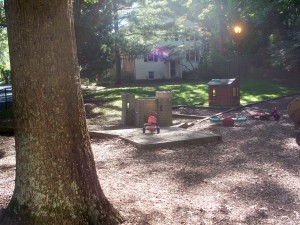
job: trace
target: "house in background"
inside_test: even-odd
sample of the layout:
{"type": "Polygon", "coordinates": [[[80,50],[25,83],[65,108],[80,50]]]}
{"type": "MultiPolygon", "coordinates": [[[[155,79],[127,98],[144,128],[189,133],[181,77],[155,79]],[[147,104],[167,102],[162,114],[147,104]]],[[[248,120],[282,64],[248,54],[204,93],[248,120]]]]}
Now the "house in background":
{"type": "Polygon", "coordinates": [[[160,44],[155,46],[147,56],[142,57],[133,58],[127,55],[123,55],[122,60],[122,72],[128,75],[132,76],[133,80],[137,81],[154,80],[178,80],[182,79],[184,71],[191,71],[198,67],[201,57],[201,46],[202,44],[197,35],[194,34],[187,38],[176,38],[172,41],[165,42],[161,42],[160,44]]]}

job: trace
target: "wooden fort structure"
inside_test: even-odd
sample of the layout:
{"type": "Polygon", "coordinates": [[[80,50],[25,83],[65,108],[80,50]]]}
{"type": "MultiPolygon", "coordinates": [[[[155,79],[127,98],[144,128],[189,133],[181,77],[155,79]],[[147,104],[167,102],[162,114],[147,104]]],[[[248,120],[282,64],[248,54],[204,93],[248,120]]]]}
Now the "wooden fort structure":
{"type": "Polygon", "coordinates": [[[157,124],[160,126],[169,126],[173,125],[172,118],[172,96],[171,92],[167,91],[156,91],[155,97],[142,98],[135,98],[135,94],[122,94],[122,124],[125,125],[140,127],[143,127],[144,123],[146,123],[149,116],[157,116],[157,124]]]}

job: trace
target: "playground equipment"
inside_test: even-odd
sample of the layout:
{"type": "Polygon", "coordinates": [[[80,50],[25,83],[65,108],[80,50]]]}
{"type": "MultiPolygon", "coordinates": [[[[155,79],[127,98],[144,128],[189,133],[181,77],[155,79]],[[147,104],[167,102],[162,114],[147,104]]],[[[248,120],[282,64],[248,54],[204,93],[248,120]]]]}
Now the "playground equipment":
{"type": "Polygon", "coordinates": [[[145,122],[147,121],[148,117],[152,115],[150,112],[156,112],[155,115],[158,124],[163,127],[166,126],[173,126],[172,115],[172,93],[168,91],[155,91],[155,97],[135,98],[135,95],[126,93],[122,95],[122,124],[131,126],[133,125],[137,127],[143,127],[145,122]]]}
{"type": "Polygon", "coordinates": [[[143,127],[143,133],[147,132],[145,131],[147,130],[151,132],[152,133],[156,131],[158,132],[156,133],[160,133],[160,128],[157,124],[157,120],[155,116],[149,116],[148,119],[148,123],[145,123],[143,127]]]}
{"type": "Polygon", "coordinates": [[[298,129],[300,126],[300,97],[297,98],[293,100],[289,103],[287,108],[288,114],[291,119],[294,123],[296,129],[298,129]]]}
{"type": "Polygon", "coordinates": [[[221,118],[217,117],[214,117],[210,118],[210,121],[214,123],[222,123],[223,126],[233,126],[235,122],[243,122],[247,121],[247,118],[243,117],[234,118],[230,117],[221,118]]]}
{"type": "Polygon", "coordinates": [[[278,112],[276,107],[274,107],[272,111],[271,112],[271,113],[266,112],[264,113],[259,113],[251,114],[251,118],[253,119],[266,120],[270,120],[272,119],[276,121],[279,121],[280,117],[279,113],[278,112]]]}
{"type": "Polygon", "coordinates": [[[209,106],[225,107],[238,106],[240,105],[240,86],[239,79],[237,78],[234,78],[230,79],[212,79],[212,80],[208,82],[208,96],[209,106]]]}

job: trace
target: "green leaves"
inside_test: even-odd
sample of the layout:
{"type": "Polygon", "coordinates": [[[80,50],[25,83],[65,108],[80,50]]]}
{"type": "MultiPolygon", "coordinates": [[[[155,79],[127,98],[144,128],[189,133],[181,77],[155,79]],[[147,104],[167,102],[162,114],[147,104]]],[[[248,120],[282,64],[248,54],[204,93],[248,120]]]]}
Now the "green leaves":
{"type": "Polygon", "coordinates": [[[10,68],[9,57],[8,42],[7,37],[6,22],[4,6],[4,2],[2,1],[0,1],[0,66],[5,68],[8,69],[10,68]]]}
{"type": "MultiPolygon", "coordinates": [[[[146,54],[150,50],[158,43],[173,40],[177,37],[186,37],[191,36],[191,31],[197,34],[202,53],[202,70],[204,74],[225,74],[224,70],[228,70],[228,62],[236,62],[236,47],[238,42],[240,53],[240,62],[246,61],[248,65],[259,63],[265,67],[276,66],[282,69],[287,69],[291,70],[300,64],[299,53],[299,35],[300,19],[299,15],[300,3],[296,0],[282,0],[278,1],[260,0],[245,1],[239,0],[218,1],[214,0],[135,0],[106,0],[102,1],[92,0],[74,0],[82,7],[76,11],[81,13],[80,20],[77,24],[79,28],[77,35],[79,50],[79,60],[83,69],[88,73],[99,74],[105,73],[115,60],[115,49],[119,48],[120,52],[135,56],[146,54]],[[237,23],[243,26],[239,39],[234,36],[231,28],[237,23]],[[187,26],[188,21],[193,26],[187,26]]],[[[170,45],[171,52],[183,52],[184,47],[176,49],[170,45]]],[[[190,46],[195,48],[198,46],[190,46]]]]}

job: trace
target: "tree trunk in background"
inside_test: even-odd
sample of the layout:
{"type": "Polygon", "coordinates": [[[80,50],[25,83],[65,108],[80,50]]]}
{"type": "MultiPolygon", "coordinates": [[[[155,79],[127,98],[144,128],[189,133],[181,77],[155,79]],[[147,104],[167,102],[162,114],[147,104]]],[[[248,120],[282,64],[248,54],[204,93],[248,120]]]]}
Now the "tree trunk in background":
{"type": "Polygon", "coordinates": [[[115,38],[115,52],[115,64],[116,82],[114,82],[118,85],[122,84],[121,69],[121,58],[120,54],[119,37],[119,26],[118,9],[118,1],[114,0],[116,1],[113,1],[114,24],[115,38]]]}
{"type": "Polygon", "coordinates": [[[15,189],[11,200],[7,208],[3,212],[1,224],[22,224],[31,225],[62,224],[66,225],[87,224],[116,224],[121,221],[121,217],[108,201],[102,191],[98,180],[86,123],[83,101],[81,93],[72,15],[72,0],[54,0],[50,1],[38,0],[7,0],[6,5],[8,24],[8,31],[11,60],[15,123],[16,171],[15,189]]]}

